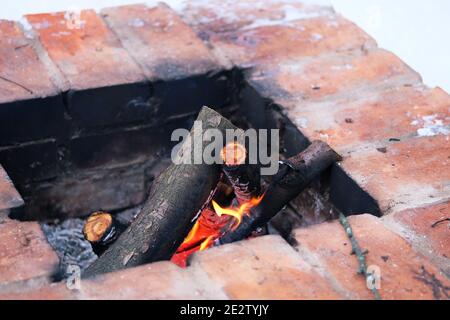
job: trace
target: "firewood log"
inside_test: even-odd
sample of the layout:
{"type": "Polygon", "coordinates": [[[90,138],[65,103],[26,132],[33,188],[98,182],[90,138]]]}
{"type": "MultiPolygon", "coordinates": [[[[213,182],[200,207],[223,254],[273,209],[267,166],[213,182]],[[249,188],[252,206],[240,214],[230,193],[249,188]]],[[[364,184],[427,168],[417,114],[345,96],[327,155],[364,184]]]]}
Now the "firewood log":
{"type": "Polygon", "coordinates": [[[220,239],[220,243],[224,244],[241,240],[249,236],[256,229],[263,226],[317,177],[333,163],[340,160],[340,156],[329,147],[326,143],[319,141],[314,141],[305,151],[281,163],[279,171],[274,177],[265,194],[261,202],[256,206],[251,209],[249,215],[244,215],[241,223],[235,230],[231,230],[225,234],[220,239]]]}
{"type": "MultiPolygon", "coordinates": [[[[119,237],[92,265],[85,270],[83,277],[88,277],[103,273],[110,272],[151,262],[170,259],[189,232],[204,206],[208,204],[212,193],[219,180],[220,165],[215,164],[209,165],[202,162],[201,164],[173,163],[155,180],[149,196],[139,214],[129,227],[119,237]]],[[[201,134],[206,130],[212,128],[219,129],[225,138],[225,129],[237,129],[232,123],[210,108],[203,107],[197,119],[202,121],[201,134]]],[[[193,159],[195,150],[193,146],[194,136],[199,134],[198,130],[192,129],[188,137],[184,142],[177,155],[177,160],[188,155],[193,159]]],[[[208,145],[209,141],[202,141],[202,150],[208,145]]]]}
{"type": "Polygon", "coordinates": [[[237,142],[233,142],[226,145],[222,150],[221,154],[224,164],[222,169],[233,187],[235,195],[239,204],[242,204],[260,195],[261,188],[260,187],[260,175],[259,166],[246,163],[247,153],[245,146],[237,142]]]}

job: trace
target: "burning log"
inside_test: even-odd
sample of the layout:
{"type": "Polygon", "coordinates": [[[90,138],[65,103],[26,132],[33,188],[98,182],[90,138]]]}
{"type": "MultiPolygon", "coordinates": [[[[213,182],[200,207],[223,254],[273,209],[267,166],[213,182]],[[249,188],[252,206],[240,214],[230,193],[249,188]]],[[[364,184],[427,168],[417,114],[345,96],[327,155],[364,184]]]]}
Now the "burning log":
{"type": "Polygon", "coordinates": [[[329,147],[326,143],[319,141],[314,141],[305,151],[281,163],[279,171],[274,177],[263,197],[260,203],[249,209],[249,213],[242,216],[242,221],[235,230],[231,230],[220,238],[220,244],[229,243],[241,240],[249,236],[256,229],[263,226],[283,208],[287,204],[292,200],[316,177],[333,163],[340,160],[340,156],[329,147]]]}
{"type": "Polygon", "coordinates": [[[259,168],[255,165],[246,164],[247,154],[246,147],[236,142],[234,142],[227,145],[222,149],[221,156],[224,163],[223,170],[231,184],[239,204],[243,204],[260,195],[261,188],[260,187],[260,175],[259,168]]]}
{"type": "MultiPolygon", "coordinates": [[[[204,208],[208,204],[219,179],[220,169],[219,165],[197,164],[177,163],[189,155],[191,160],[196,158],[195,151],[196,136],[201,135],[208,129],[214,128],[220,130],[225,137],[225,129],[237,129],[233,124],[212,109],[203,107],[197,119],[201,124],[201,128],[194,126],[178,152],[175,161],[154,182],[151,192],[140,213],[127,229],[92,265],[85,270],[83,276],[86,277],[161,260],[169,260],[188,234],[197,218],[204,208]]],[[[202,151],[208,143],[202,139],[202,151]]]]}
{"type": "MultiPolygon", "coordinates": [[[[220,216],[216,214],[211,205],[209,203],[202,212],[195,224],[174,255],[170,260],[181,267],[186,267],[188,258],[192,253],[206,249],[213,244],[213,241],[220,237],[222,233],[222,229],[229,225],[233,218],[230,216],[224,215],[220,216]]],[[[217,201],[221,203],[230,203],[234,197],[233,188],[226,183],[226,179],[224,176],[222,182],[221,180],[215,190],[214,201],[217,201]]]]}

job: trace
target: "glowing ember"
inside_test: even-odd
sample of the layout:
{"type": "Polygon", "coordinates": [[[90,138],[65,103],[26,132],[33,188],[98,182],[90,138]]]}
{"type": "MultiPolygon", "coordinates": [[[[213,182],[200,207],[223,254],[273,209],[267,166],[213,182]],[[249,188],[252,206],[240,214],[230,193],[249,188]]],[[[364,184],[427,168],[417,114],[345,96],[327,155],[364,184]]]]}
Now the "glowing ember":
{"type": "Polygon", "coordinates": [[[192,228],[188,235],[178,249],[176,253],[172,258],[171,261],[180,266],[185,268],[187,259],[191,254],[197,251],[202,251],[210,247],[216,239],[220,238],[224,232],[229,230],[230,226],[234,230],[241,222],[244,214],[249,214],[249,210],[260,203],[263,197],[264,196],[260,196],[242,204],[237,207],[222,208],[217,202],[213,200],[212,203],[214,211],[208,208],[204,210],[192,228]],[[234,217],[234,222],[232,221],[234,217]]]}
{"type": "MultiPolygon", "coordinates": [[[[215,241],[221,237],[224,233],[230,230],[235,230],[240,224],[244,215],[250,213],[250,209],[258,205],[261,201],[263,196],[251,198],[247,201],[244,197],[238,197],[239,205],[236,207],[223,207],[218,204],[217,200],[223,203],[221,199],[211,200],[213,210],[209,207],[204,209],[188,235],[178,249],[171,261],[185,268],[187,259],[194,252],[204,250],[213,245],[215,241]]],[[[225,164],[234,167],[244,164],[247,156],[246,148],[242,145],[236,142],[228,143],[222,150],[220,154],[225,164]]],[[[224,192],[219,192],[218,196],[226,199],[231,200],[230,195],[233,196],[233,188],[228,185],[223,183],[219,183],[220,189],[224,192]]]]}
{"type": "Polygon", "coordinates": [[[202,251],[209,247],[212,243],[215,237],[214,236],[210,236],[205,239],[207,240],[204,240],[200,246],[199,251],[202,251]]]}

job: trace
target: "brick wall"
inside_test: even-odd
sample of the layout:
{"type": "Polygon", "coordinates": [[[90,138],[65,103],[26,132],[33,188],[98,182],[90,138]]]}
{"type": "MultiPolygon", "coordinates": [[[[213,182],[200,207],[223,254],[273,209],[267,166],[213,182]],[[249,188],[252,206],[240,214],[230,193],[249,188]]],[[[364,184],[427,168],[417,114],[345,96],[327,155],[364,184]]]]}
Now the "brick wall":
{"type": "MultiPolygon", "coordinates": [[[[88,10],[81,12],[81,23],[73,29],[65,13],[28,15],[26,27],[10,21],[0,21],[0,160],[27,202],[28,189],[38,186],[45,190],[45,182],[72,171],[89,176],[90,169],[100,164],[134,177],[131,185],[142,185],[143,168],[134,173],[131,169],[148,150],[132,150],[124,163],[110,163],[100,156],[115,149],[97,150],[106,141],[135,149],[140,137],[156,136],[160,117],[168,118],[175,113],[194,114],[203,103],[221,107],[237,99],[248,114],[256,114],[255,126],[278,127],[267,114],[277,112],[286,117],[285,142],[288,153],[297,151],[313,139],[325,140],[345,158],[330,171],[330,199],[343,212],[353,216],[349,220],[362,247],[368,251],[367,261],[381,270],[381,296],[386,299],[449,299],[450,253],[449,219],[450,171],[450,96],[439,88],[428,88],[422,82],[420,76],[393,54],[377,47],[376,42],[356,26],[329,8],[301,5],[290,2],[247,0],[238,4],[225,1],[192,1],[175,11],[163,4],[153,7],[138,5],[109,8],[98,13],[88,10]],[[234,77],[232,70],[240,70],[239,89],[230,85],[234,77]],[[97,157],[77,159],[77,155],[90,148],[97,157]]],[[[0,299],[22,298],[59,299],[115,298],[236,299],[266,298],[289,299],[369,299],[373,297],[357,271],[357,262],[343,228],[336,221],[296,230],[293,234],[296,244],[292,246],[278,236],[268,236],[214,248],[194,255],[188,268],[180,269],[166,261],[83,280],[81,290],[68,290],[64,283],[50,283],[58,264],[57,257],[45,240],[37,223],[13,221],[6,216],[24,204],[4,170],[0,168],[0,235],[3,247],[0,251],[0,299]]],[[[75,199],[82,199],[99,189],[91,186],[75,199]]],[[[71,185],[67,180],[58,180],[57,189],[71,185]]],[[[100,176],[98,188],[112,180],[100,176]]],[[[68,199],[55,197],[61,203],[68,199]]]]}

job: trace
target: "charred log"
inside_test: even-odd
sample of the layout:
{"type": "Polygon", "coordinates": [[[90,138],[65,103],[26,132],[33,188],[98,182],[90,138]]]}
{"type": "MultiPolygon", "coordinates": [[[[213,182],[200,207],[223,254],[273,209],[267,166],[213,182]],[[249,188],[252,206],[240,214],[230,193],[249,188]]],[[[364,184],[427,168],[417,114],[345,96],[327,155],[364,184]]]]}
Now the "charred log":
{"type": "MultiPolygon", "coordinates": [[[[188,257],[194,252],[205,249],[214,243],[212,242],[221,235],[221,229],[228,225],[234,219],[230,216],[225,215],[221,216],[216,214],[210,202],[205,208],[191,230],[188,235],[172,257],[171,261],[181,267],[186,267],[188,257]]],[[[215,190],[215,194],[212,200],[222,203],[226,203],[230,204],[234,198],[233,188],[227,184],[226,177],[222,177],[215,190]]]]}
{"type": "Polygon", "coordinates": [[[259,168],[255,165],[246,164],[247,154],[246,147],[236,142],[226,145],[222,150],[221,155],[223,162],[224,160],[223,170],[229,181],[233,187],[235,195],[239,204],[243,204],[260,195],[261,188],[260,187],[260,173],[259,168]]]}
{"type": "Polygon", "coordinates": [[[280,167],[279,172],[275,175],[262,200],[259,204],[251,209],[249,215],[244,215],[241,224],[234,230],[230,231],[220,238],[220,243],[229,243],[241,240],[249,236],[256,229],[263,226],[283,208],[287,204],[292,200],[322,172],[326,169],[333,163],[340,160],[340,156],[329,147],[326,143],[318,141],[314,141],[305,151],[285,161],[280,163],[280,167]]]}
{"type": "MultiPolygon", "coordinates": [[[[182,162],[178,164],[173,163],[155,180],[151,192],[140,213],[123,234],[84,272],[83,276],[86,277],[161,260],[169,260],[188,234],[199,215],[208,203],[219,180],[220,166],[216,165],[198,164],[189,164],[182,162]]],[[[191,160],[196,158],[194,143],[197,135],[201,135],[208,129],[215,128],[220,130],[225,134],[225,129],[237,129],[233,124],[212,109],[204,107],[197,118],[201,122],[200,127],[194,126],[189,135],[178,152],[175,163],[189,156],[191,160]]],[[[202,139],[202,151],[209,144],[202,139]]]]}

